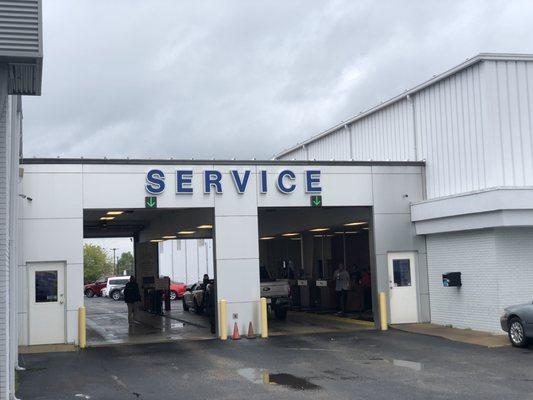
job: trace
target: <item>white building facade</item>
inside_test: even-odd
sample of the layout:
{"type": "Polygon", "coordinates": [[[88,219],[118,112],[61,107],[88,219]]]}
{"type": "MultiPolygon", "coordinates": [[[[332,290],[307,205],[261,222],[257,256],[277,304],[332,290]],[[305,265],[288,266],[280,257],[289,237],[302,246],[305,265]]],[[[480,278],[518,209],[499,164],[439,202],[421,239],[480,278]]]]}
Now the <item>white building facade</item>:
{"type": "Polygon", "coordinates": [[[411,203],[411,220],[418,236],[425,239],[427,249],[431,320],[436,323],[499,333],[499,317],[505,306],[533,301],[533,262],[530,256],[533,236],[533,55],[481,54],[458,66],[392,99],[275,156],[279,160],[408,160],[425,162],[424,199],[411,203]],[[442,274],[461,271],[462,287],[443,287],[442,274]]]}
{"type": "MultiPolygon", "coordinates": [[[[422,322],[429,320],[429,302],[425,243],[422,237],[417,236],[411,223],[410,202],[423,200],[423,162],[319,162],[130,160],[52,159],[25,159],[22,165],[23,175],[21,191],[31,196],[31,201],[20,199],[21,251],[19,261],[19,345],[78,342],[78,308],[83,305],[83,238],[133,236],[137,278],[143,291],[160,275],[160,244],[167,238],[171,244],[177,236],[181,241],[212,240],[214,272],[217,298],[227,300],[229,319],[226,326],[218,326],[218,332],[225,330],[230,333],[235,322],[243,333],[250,322],[260,328],[260,238],[283,236],[287,232],[302,232],[303,247],[313,246],[315,229],[326,230],[331,237],[337,234],[335,227],[361,220],[371,239],[365,251],[369,254],[374,304],[379,291],[388,291],[390,270],[397,259],[406,265],[410,283],[405,289],[410,306],[404,310],[391,298],[389,321],[422,322]],[[313,208],[310,201],[313,195],[321,195],[321,207],[313,208]],[[104,220],[109,211],[123,211],[111,221],[104,220]],[[147,199],[158,202],[156,207],[147,209],[147,199]]],[[[379,322],[376,306],[373,317],[379,322]]]]}
{"type": "Polygon", "coordinates": [[[15,369],[18,365],[18,327],[17,304],[19,299],[18,286],[17,262],[20,248],[18,224],[19,201],[23,194],[19,192],[19,162],[22,152],[22,95],[40,95],[42,70],[42,35],[41,0],[32,0],[17,2],[0,0],[0,7],[0,399],[14,398],[15,388],[15,369]]]}

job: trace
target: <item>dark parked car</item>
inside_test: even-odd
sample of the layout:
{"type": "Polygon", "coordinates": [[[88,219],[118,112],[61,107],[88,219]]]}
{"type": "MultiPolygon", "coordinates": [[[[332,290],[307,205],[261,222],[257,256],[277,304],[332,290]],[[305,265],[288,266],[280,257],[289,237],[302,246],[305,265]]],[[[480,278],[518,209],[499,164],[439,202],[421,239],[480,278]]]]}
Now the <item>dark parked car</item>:
{"type": "Polygon", "coordinates": [[[533,302],[524,304],[516,305],[505,308],[504,313],[500,319],[502,329],[507,332],[512,345],[516,347],[525,347],[532,338],[533,340],[533,302]]]}
{"type": "Polygon", "coordinates": [[[95,282],[88,284],[84,286],[84,293],[87,297],[91,298],[95,296],[99,296],[98,297],[102,296],[102,291],[107,285],[107,278],[101,278],[95,282]]]}

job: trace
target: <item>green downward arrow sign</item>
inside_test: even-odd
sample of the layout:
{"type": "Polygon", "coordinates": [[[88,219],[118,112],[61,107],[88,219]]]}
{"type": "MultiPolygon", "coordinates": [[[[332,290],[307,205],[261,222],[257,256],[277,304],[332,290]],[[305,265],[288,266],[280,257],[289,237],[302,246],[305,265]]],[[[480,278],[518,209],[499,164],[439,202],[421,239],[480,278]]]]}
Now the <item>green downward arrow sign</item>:
{"type": "Polygon", "coordinates": [[[145,200],[145,204],[146,208],[156,208],[157,206],[157,201],[156,197],[146,197],[145,200]]]}
{"type": "Polygon", "coordinates": [[[314,207],[321,207],[322,205],[322,197],[318,195],[314,196],[311,196],[311,206],[314,207]]]}

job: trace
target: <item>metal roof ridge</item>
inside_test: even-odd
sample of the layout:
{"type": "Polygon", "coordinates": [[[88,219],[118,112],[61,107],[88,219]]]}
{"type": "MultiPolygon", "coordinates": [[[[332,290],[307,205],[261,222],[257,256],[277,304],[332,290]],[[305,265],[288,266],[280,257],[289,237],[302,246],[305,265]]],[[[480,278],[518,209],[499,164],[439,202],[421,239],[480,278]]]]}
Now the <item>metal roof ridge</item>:
{"type": "Polygon", "coordinates": [[[111,158],[51,158],[23,158],[20,165],[38,165],[49,164],[66,165],[71,164],[80,165],[84,164],[101,165],[331,165],[376,166],[425,166],[425,161],[395,161],[377,160],[373,161],[365,160],[274,160],[270,159],[264,160],[248,160],[244,159],[240,160],[186,159],[153,159],[147,158],[141,159],[123,158],[125,159],[111,158]]]}
{"type": "Polygon", "coordinates": [[[358,114],[327,129],[312,136],[304,141],[282,151],[274,155],[271,159],[275,159],[302,147],[334,132],[347,125],[374,113],[395,103],[432,85],[473,65],[485,60],[533,61],[533,54],[521,53],[480,53],[475,56],[467,59],[463,62],[441,73],[434,76],[430,79],[423,82],[381,103],[363,111],[358,114]]]}

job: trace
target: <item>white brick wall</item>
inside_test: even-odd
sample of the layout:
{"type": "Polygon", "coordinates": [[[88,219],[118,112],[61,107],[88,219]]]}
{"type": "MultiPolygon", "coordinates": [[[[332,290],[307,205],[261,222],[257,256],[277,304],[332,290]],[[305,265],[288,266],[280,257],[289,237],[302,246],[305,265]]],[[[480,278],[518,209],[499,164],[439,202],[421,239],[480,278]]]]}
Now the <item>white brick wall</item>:
{"type": "Polygon", "coordinates": [[[427,235],[428,268],[431,311],[431,318],[433,323],[500,333],[499,318],[504,307],[515,304],[533,301],[533,228],[513,228],[509,229],[481,230],[433,235],[427,235]],[[458,271],[462,273],[462,288],[442,287],[442,273],[458,271]]]}

